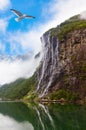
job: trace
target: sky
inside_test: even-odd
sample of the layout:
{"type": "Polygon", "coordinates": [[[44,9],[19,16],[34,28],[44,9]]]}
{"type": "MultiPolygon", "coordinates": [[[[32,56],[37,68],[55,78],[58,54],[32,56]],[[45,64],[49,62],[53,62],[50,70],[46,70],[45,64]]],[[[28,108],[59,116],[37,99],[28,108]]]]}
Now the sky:
{"type": "Polygon", "coordinates": [[[34,56],[39,52],[42,50],[42,44],[40,40],[40,38],[43,34],[45,32],[50,29],[55,27],[62,22],[67,19],[74,15],[78,14],[86,10],[86,0],[39,0],[0,0],[0,57],[5,57],[0,60],[0,84],[8,83],[13,81],[20,77],[28,77],[32,75],[38,65],[38,64],[40,60],[34,60],[34,56]],[[17,16],[13,14],[10,10],[12,8],[20,11],[25,14],[31,15],[37,18],[33,19],[24,19],[20,22],[17,22],[14,20],[17,16]],[[30,53],[31,57],[32,58],[27,58],[27,60],[22,60],[14,58],[14,60],[11,60],[11,58],[21,55],[21,56],[25,55],[29,55],[30,53]]]}

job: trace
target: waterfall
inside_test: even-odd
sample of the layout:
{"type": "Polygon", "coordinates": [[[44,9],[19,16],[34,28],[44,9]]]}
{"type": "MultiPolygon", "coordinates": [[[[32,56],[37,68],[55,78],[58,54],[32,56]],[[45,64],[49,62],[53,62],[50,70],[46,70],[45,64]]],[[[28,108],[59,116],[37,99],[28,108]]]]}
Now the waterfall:
{"type": "Polygon", "coordinates": [[[55,49],[54,49],[52,45],[51,50],[51,58],[52,62],[51,60],[50,73],[49,77],[50,75],[49,80],[49,81],[41,96],[42,97],[45,95],[52,83],[54,79],[54,75],[56,75],[54,71],[54,69],[58,68],[57,67],[58,59],[58,43],[57,41],[57,45],[55,49]]]}
{"type": "Polygon", "coordinates": [[[59,61],[58,54],[58,41],[55,37],[51,37],[51,34],[49,30],[47,33],[43,35],[41,39],[43,47],[43,55],[42,62],[41,73],[38,80],[39,82],[38,81],[37,91],[41,94],[38,96],[42,97],[47,94],[49,88],[53,82],[56,76],[56,74],[57,76],[59,71],[58,64],[58,59],[59,61]]]}
{"type": "Polygon", "coordinates": [[[46,47],[46,40],[47,40],[49,44],[49,38],[50,32],[48,35],[48,39],[46,39],[44,35],[41,37],[41,40],[43,44],[42,45],[43,58],[42,61],[43,61],[41,73],[41,77],[40,77],[38,85],[37,90],[38,91],[41,85],[40,85],[42,81],[46,70],[47,64],[46,65],[47,61],[46,63],[47,59],[47,55],[49,48],[50,47],[46,47]]]}

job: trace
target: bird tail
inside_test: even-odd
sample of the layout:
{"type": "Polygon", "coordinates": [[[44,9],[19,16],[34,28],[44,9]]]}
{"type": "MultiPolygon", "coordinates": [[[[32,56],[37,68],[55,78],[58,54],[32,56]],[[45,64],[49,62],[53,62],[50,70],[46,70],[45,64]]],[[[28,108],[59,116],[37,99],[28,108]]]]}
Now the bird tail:
{"type": "Polygon", "coordinates": [[[18,22],[22,19],[20,18],[15,18],[15,21],[18,22]]]}
{"type": "Polygon", "coordinates": [[[15,18],[15,21],[18,22],[19,21],[18,18],[15,18]]]}

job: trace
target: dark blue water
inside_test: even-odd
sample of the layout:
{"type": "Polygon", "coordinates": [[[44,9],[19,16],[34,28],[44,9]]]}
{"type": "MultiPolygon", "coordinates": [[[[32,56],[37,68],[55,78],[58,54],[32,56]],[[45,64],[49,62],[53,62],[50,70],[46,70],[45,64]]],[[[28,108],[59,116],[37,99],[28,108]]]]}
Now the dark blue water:
{"type": "Polygon", "coordinates": [[[86,106],[72,105],[65,105],[51,104],[45,105],[45,106],[41,104],[20,103],[14,102],[16,103],[10,102],[3,102],[1,103],[0,104],[0,130],[86,130],[86,106]]]}

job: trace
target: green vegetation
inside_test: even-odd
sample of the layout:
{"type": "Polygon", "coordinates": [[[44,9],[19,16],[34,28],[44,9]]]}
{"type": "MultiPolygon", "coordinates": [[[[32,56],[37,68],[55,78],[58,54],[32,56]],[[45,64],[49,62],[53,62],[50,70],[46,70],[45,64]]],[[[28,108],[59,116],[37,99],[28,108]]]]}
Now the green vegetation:
{"type": "Polygon", "coordinates": [[[51,36],[57,36],[59,40],[63,40],[64,38],[68,33],[73,31],[76,30],[84,28],[86,28],[86,20],[81,20],[77,17],[79,16],[77,15],[73,17],[72,17],[68,20],[67,20],[59,25],[58,24],[57,28],[51,29],[51,36]]]}
{"type": "Polygon", "coordinates": [[[72,17],[60,24],[60,26],[63,26],[70,23],[76,22],[80,20],[80,15],[76,15],[72,17]]]}
{"type": "Polygon", "coordinates": [[[65,34],[66,36],[67,34],[68,33],[75,30],[79,29],[86,28],[86,21],[84,20],[82,21],[78,21],[67,24],[61,27],[61,29],[59,33],[58,32],[58,36],[60,40],[64,38],[65,34]]]}
{"type": "Polygon", "coordinates": [[[38,101],[38,97],[37,93],[34,92],[36,91],[29,91],[23,98],[23,100],[36,101],[38,101]]]}
{"type": "Polygon", "coordinates": [[[61,89],[59,90],[54,92],[49,95],[51,96],[49,96],[51,100],[56,100],[63,99],[67,101],[76,101],[78,98],[78,94],[74,93],[70,91],[67,91],[63,89],[61,89]]]}
{"type": "Polygon", "coordinates": [[[34,90],[35,82],[35,76],[34,75],[28,79],[19,79],[12,83],[4,85],[0,88],[0,98],[4,99],[3,100],[7,99],[5,100],[10,99],[8,100],[12,99],[10,100],[19,99],[20,99],[24,97],[29,91],[33,91],[34,90]]]}

